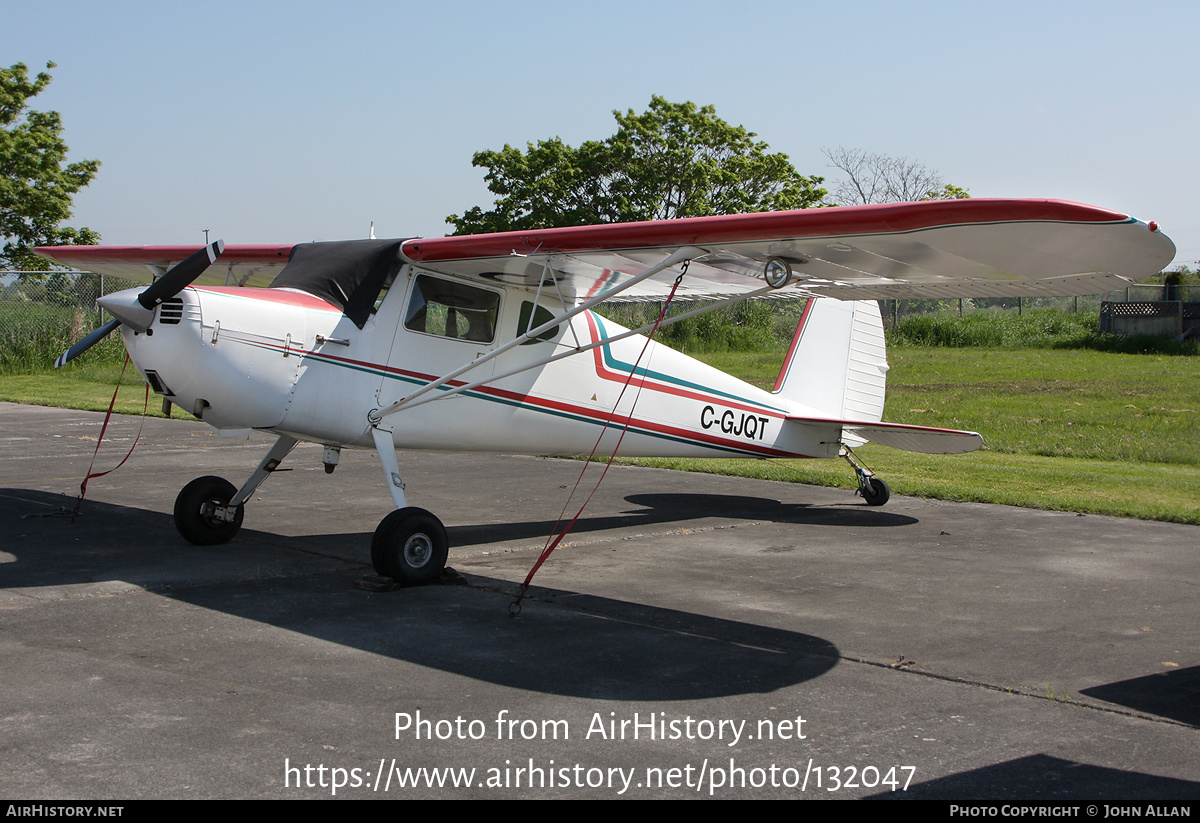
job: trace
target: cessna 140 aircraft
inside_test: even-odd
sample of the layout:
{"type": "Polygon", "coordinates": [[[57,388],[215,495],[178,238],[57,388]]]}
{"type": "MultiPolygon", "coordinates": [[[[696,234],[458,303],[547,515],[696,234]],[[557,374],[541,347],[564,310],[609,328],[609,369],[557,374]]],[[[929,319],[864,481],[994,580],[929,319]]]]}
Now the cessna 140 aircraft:
{"type": "MultiPolygon", "coordinates": [[[[218,477],[202,477],[184,486],[173,509],[177,528],[193,544],[223,544],[240,530],[245,502],[301,439],[323,444],[326,470],[334,470],[342,447],[376,449],[395,507],[372,537],[372,561],[379,574],[412,584],[438,578],[447,560],[447,532],[434,514],[408,505],[397,449],[586,455],[596,447],[623,455],[847,458],[867,504],[882,505],[889,487],[855,460],[850,448],[869,441],[926,453],[965,453],[983,444],[977,433],[882,422],[887,364],[878,299],[1070,296],[1105,292],[1159,271],[1173,259],[1174,245],[1155,226],[1109,210],[1062,201],[973,199],[721,216],[439,238],[245,246],[43,247],[37,253],[58,263],[96,272],[156,278],[150,286],[103,296],[98,302],[115,318],[63,353],[60,366],[118,327],[131,359],[154,390],[224,433],[274,432],[278,439],[240,489],[218,477]],[[590,311],[609,300],[718,301],[715,306],[764,296],[809,298],[773,392],[761,390],[640,336],[590,311]]],[[[666,324],[715,307],[707,304],[662,320],[666,324]]]]}

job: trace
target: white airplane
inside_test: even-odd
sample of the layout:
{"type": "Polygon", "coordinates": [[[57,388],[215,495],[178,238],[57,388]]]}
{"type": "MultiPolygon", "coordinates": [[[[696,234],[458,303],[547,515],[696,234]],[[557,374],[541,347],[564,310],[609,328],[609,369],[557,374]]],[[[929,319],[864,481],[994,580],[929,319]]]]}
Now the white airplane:
{"type": "MultiPolygon", "coordinates": [[[[882,422],[887,364],[878,299],[1072,296],[1110,291],[1157,272],[1174,258],[1174,244],[1152,224],[1100,208],[1059,201],[973,199],[711,217],[437,238],[254,246],[42,247],[37,253],[61,264],[95,272],[156,278],[150,287],[109,294],[98,301],[115,318],[63,353],[61,366],[117,327],[132,360],[154,391],[227,435],[269,430],[278,438],[240,489],[218,477],[202,477],[184,486],[173,508],[178,531],[193,544],[223,544],[240,530],[246,501],[300,440],[323,444],[325,470],[332,472],[344,447],[376,450],[395,507],[374,532],[371,558],[378,574],[406,583],[426,583],[441,575],[449,550],[444,526],[432,513],[408,505],[397,449],[476,451],[574,456],[597,452],[636,456],[847,458],[867,504],[883,505],[889,486],[856,461],[851,448],[868,441],[925,453],[961,453],[981,447],[978,433],[882,422]],[[608,300],[667,300],[718,300],[717,306],[765,296],[809,298],[773,392],[763,391],[646,338],[590,311],[608,300]]],[[[707,304],[663,319],[663,326],[714,307],[707,304]]]]}

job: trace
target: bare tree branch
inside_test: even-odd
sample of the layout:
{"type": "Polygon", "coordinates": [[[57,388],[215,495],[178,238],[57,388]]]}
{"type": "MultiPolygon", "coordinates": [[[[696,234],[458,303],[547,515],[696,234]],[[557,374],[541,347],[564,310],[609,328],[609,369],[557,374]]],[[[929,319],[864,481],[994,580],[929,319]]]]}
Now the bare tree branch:
{"type": "MultiPolygon", "coordinates": [[[[905,157],[896,157],[840,147],[835,149],[821,149],[832,167],[840,171],[848,178],[833,184],[831,198],[832,204],[845,205],[861,205],[892,202],[907,202],[944,198],[950,190],[944,183],[939,173],[905,157]]],[[[952,196],[960,196],[956,193],[967,191],[953,186],[952,196]]]]}

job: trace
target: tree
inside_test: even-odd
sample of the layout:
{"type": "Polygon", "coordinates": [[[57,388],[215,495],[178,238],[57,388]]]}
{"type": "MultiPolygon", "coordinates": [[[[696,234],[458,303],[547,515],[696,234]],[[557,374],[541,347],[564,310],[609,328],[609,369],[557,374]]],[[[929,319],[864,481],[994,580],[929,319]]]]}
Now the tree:
{"type": "Polygon", "coordinates": [[[832,166],[846,175],[848,179],[836,184],[832,196],[837,205],[862,205],[878,203],[957,199],[969,199],[968,189],[944,183],[939,173],[907,158],[868,153],[859,149],[822,149],[832,166]]]}
{"type": "MultiPolygon", "coordinates": [[[[89,228],[66,228],[60,224],[71,217],[72,196],[91,181],[100,166],[99,160],[87,160],[66,164],[67,147],[61,138],[62,124],[58,112],[27,111],[29,101],[50,84],[51,76],[43,71],[31,82],[25,64],[19,63],[7,69],[0,68],[0,227],[4,244],[0,252],[0,264],[20,269],[49,269],[48,262],[31,254],[33,246],[61,244],[95,244],[100,237],[89,228]]],[[[51,61],[46,69],[56,67],[51,61]]]]}
{"type": "Polygon", "coordinates": [[[457,234],[462,234],[802,208],[818,205],[826,193],[819,177],[802,177],[783,153],[768,153],[768,145],[740,126],[732,126],[718,117],[713,106],[698,107],[692,102],[676,104],[654,95],[646,113],[613,111],[619,129],[612,137],[571,147],[557,137],[528,145],[525,152],[506,144],[501,151],[481,151],[473,156],[473,166],[487,168],[488,189],[498,197],[489,212],[477,206],[461,214],[447,217],[457,234]]]}

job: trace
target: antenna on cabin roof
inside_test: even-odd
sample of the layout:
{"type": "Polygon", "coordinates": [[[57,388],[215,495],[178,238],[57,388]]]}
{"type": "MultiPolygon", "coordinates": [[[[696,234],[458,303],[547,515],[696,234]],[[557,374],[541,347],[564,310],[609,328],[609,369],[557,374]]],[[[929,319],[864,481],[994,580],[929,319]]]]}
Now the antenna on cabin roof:
{"type": "Polygon", "coordinates": [[[369,238],[373,240],[376,239],[374,229],[374,221],[371,221],[370,225],[369,238]]]}

